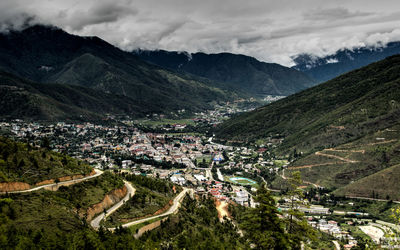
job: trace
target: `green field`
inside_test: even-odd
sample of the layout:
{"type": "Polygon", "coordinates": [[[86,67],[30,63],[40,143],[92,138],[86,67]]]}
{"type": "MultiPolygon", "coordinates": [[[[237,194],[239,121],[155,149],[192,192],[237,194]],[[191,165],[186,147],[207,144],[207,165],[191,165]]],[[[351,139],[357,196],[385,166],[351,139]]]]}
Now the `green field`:
{"type": "Polygon", "coordinates": [[[233,183],[236,184],[242,185],[245,186],[247,185],[256,186],[258,185],[257,182],[248,178],[242,177],[229,177],[228,180],[233,183]]]}

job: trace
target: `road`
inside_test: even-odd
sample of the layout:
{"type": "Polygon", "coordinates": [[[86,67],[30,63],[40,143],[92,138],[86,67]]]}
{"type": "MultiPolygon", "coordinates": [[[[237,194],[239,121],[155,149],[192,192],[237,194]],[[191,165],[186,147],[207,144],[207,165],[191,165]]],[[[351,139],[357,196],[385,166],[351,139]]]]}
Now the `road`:
{"type": "Polygon", "coordinates": [[[211,168],[207,168],[205,169],[206,177],[207,178],[211,181],[213,181],[214,180],[212,175],[211,168]]]}
{"type": "Polygon", "coordinates": [[[95,178],[103,174],[103,171],[96,169],[94,169],[96,173],[96,174],[79,179],[72,180],[56,183],[49,184],[25,190],[17,191],[4,192],[0,192],[0,194],[5,193],[23,193],[36,191],[45,188],[50,188],[60,186],[77,183],[80,182],[85,181],[90,179],[95,178]]]}
{"type": "Polygon", "coordinates": [[[223,177],[222,173],[221,173],[219,168],[217,168],[217,172],[218,178],[220,181],[224,181],[224,177],[223,177]]]}
{"type": "Polygon", "coordinates": [[[315,155],[324,156],[330,158],[338,159],[339,160],[349,163],[358,163],[359,161],[352,160],[342,157],[334,155],[332,155],[320,152],[315,152],[315,155]]]}
{"type": "Polygon", "coordinates": [[[134,195],[136,190],[129,182],[125,181],[124,180],[125,185],[127,188],[127,195],[121,200],[106,211],[106,213],[103,212],[92,220],[91,223],[90,223],[93,228],[97,230],[100,227],[100,223],[103,219],[108,217],[109,216],[119,208],[134,195]]]}
{"type": "MultiPolygon", "coordinates": [[[[154,216],[145,218],[143,219],[133,221],[122,225],[122,227],[128,227],[142,223],[153,219],[163,217],[174,213],[179,209],[181,200],[182,200],[185,195],[189,192],[190,192],[192,196],[194,191],[193,189],[184,188],[184,189],[178,196],[174,198],[173,203],[173,204],[169,209],[169,210],[164,213],[154,216]]],[[[113,231],[116,229],[114,228],[108,228],[108,230],[113,231]]]]}
{"type": "Polygon", "coordinates": [[[339,243],[337,242],[339,241],[334,240],[332,241],[335,246],[335,248],[336,250],[340,250],[341,248],[339,243]]]}

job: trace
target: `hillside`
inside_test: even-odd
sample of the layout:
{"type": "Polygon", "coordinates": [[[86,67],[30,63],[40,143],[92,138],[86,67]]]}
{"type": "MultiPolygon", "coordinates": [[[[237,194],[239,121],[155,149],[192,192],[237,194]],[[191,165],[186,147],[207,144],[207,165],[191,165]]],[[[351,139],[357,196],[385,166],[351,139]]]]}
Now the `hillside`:
{"type": "Polygon", "coordinates": [[[272,136],[278,135],[285,138],[282,144],[278,147],[278,151],[288,153],[295,149],[302,151],[306,154],[323,148],[334,147],[359,138],[373,132],[393,126],[399,122],[400,110],[400,93],[398,89],[400,85],[400,56],[394,56],[339,77],[318,86],[311,88],[227,121],[217,127],[215,132],[218,138],[229,141],[254,142],[258,140],[266,142],[272,136]]]}
{"type": "Polygon", "coordinates": [[[2,137],[0,137],[0,183],[23,182],[32,185],[34,185],[46,180],[54,180],[62,177],[78,175],[87,175],[91,173],[92,169],[89,165],[65,155],[50,151],[44,148],[35,148],[27,144],[13,141],[13,140],[2,137]]]}
{"type": "Polygon", "coordinates": [[[291,163],[286,173],[293,171],[300,171],[304,179],[309,182],[325,187],[333,189],[339,188],[334,194],[376,198],[373,194],[377,195],[381,198],[391,197],[391,199],[400,199],[397,195],[398,189],[397,167],[400,163],[400,155],[398,154],[400,147],[400,136],[398,132],[400,129],[400,124],[368,134],[358,139],[334,148],[327,148],[305,156],[291,163]]]}
{"type": "Polygon", "coordinates": [[[166,112],[181,109],[193,111],[209,108],[211,102],[224,101],[234,99],[237,94],[226,89],[222,90],[209,81],[203,81],[173,72],[147,63],[130,53],[125,52],[111,45],[97,37],[81,37],[69,34],[58,28],[36,25],[20,31],[12,31],[0,34],[0,69],[18,76],[42,83],[58,83],[73,86],[87,87],[107,93],[129,97],[139,106],[134,108],[133,115],[147,109],[153,112],[166,112]]]}
{"type": "Polygon", "coordinates": [[[400,200],[400,196],[399,192],[400,188],[400,182],[398,181],[400,178],[400,165],[396,165],[389,168],[380,171],[374,174],[361,179],[344,187],[339,189],[334,192],[335,195],[347,196],[356,197],[368,197],[381,199],[394,200],[400,200]]]}
{"type": "Polygon", "coordinates": [[[334,78],[340,75],[367,65],[371,63],[376,62],[385,58],[396,54],[400,54],[400,42],[390,42],[386,46],[370,47],[363,47],[352,49],[343,49],[336,52],[335,54],[324,57],[316,57],[312,55],[304,54],[297,56],[293,59],[296,64],[293,68],[305,73],[319,82],[324,82],[334,78]]]}
{"type": "Polygon", "coordinates": [[[150,111],[151,104],[136,101],[128,97],[121,95],[111,94],[85,87],[65,85],[63,84],[42,84],[29,81],[15,76],[11,74],[0,71],[0,117],[9,119],[42,120],[58,121],[61,120],[99,120],[105,118],[107,114],[113,114],[139,116],[143,116],[150,111]]]}
{"type": "Polygon", "coordinates": [[[278,64],[261,62],[249,56],[226,53],[213,54],[197,53],[189,54],[185,52],[170,52],[161,50],[155,51],[139,51],[132,52],[136,55],[148,62],[183,73],[187,73],[206,78],[225,84],[234,90],[241,91],[256,97],[262,97],[266,95],[289,95],[315,85],[315,81],[299,71],[282,66],[278,64]]]}

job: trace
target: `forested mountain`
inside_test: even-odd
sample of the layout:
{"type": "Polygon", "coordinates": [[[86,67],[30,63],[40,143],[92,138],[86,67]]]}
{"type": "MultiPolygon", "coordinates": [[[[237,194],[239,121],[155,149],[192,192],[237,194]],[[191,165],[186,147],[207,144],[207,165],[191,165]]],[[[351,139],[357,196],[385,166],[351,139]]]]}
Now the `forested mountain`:
{"type": "MultiPolygon", "coordinates": [[[[276,155],[286,156],[293,160],[288,169],[287,174],[291,171],[301,171],[302,177],[307,181],[327,188],[338,189],[337,194],[344,195],[377,198],[398,199],[398,165],[400,161],[399,153],[400,103],[400,56],[393,56],[384,60],[343,75],[327,82],[280,100],[251,112],[243,114],[225,122],[216,128],[216,136],[222,140],[234,142],[256,142],[265,145],[273,139],[278,139],[282,140],[275,150],[276,155]]],[[[279,183],[279,177],[272,185],[277,188],[279,183]]]]}
{"type": "Polygon", "coordinates": [[[392,126],[399,122],[400,108],[400,94],[398,90],[400,85],[400,56],[394,56],[341,76],[322,84],[293,95],[227,121],[217,127],[216,132],[218,137],[226,140],[253,141],[266,138],[277,133],[286,138],[280,147],[283,152],[296,147],[304,151],[314,151],[319,148],[336,146],[363,136],[369,133],[392,126]]]}
{"type": "Polygon", "coordinates": [[[184,72],[227,84],[232,89],[242,91],[254,96],[261,97],[267,95],[289,95],[315,85],[315,81],[299,71],[282,66],[278,64],[261,62],[249,56],[226,53],[213,54],[197,53],[190,54],[186,52],[170,52],[161,50],[153,51],[145,51],[139,50],[132,52],[146,61],[179,72],[184,72]]]}
{"type": "Polygon", "coordinates": [[[349,49],[343,49],[336,52],[335,54],[324,57],[317,57],[306,54],[301,54],[293,59],[296,64],[293,68],[301,71],[320,82],[326,81],[348,72],[362,67],[374,62],[376,62],[390,56],[400,53],[400,42],[392,42],[383,47],[362,47],[351,50],[349,49]]]}
{"type": "Polygon", "coordinates": [[[132,54],[121,50],[96,37],[81,37],[69,34],[59,28],[37,25],[18,31],[12,31],[0,34],[0,69],[7,72],[41,83],[56,83],[70,85],[69,89],[80,89],[76,86],[88,87],[98,91],[124,96],[131,99],[139,106],[134,109],[133,114],[140,113],[144,110],[149,110],[153,112],[166,112],[179,109],[200,110],[209,107],[211,102],[223,100],[231,100],[237,95],[231,91],[218,88],[211,82],[206,80],[202,81],[186,75],[181,75],[147,63],[132,54]]]}
{"type": "Polygon", "coordinates": [[[151,103],[136,101],[126,96],[118,94],[111,94],[86,87],[61,84],[38,83],[20,78],[8,73],[0,71],[0,117],[11,119],[16,119],[49,120],[53,121],[66,120],[80,120],[84,121],[95,120],[100,120],[106,117],[107,114],[130,115],[139,117],[144,115],[150,111],[151,103]]]}

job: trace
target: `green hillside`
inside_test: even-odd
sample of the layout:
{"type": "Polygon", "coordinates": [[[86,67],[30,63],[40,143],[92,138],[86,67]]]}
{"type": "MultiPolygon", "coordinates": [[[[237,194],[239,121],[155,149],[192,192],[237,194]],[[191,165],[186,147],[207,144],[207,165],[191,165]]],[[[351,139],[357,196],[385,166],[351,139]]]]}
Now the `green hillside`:
{"type": "Polygon", "coordinates": [[[400,192],[399,194],[400,186],[400,165],[396,165],[389,168],[380,171],[374,174],[361,179],[335,191],[334,194],[341,196],[364,197],[392,200],[400,200],[400,192]]]}
{"type": "MultiPolygon", "coordinates": [[[[399,152],[400,144],[400,91],[400,56],[394,56],[349,73],[317,86],[248,113],[239,116],[225,122],[216,129],[216,136],[222,140],[238,142],[268,142],[270,138],[280,138],[284,140],[277,147],[275,153],[292,157],[294,151],[304,153],[298,156],[285,172],[286,177],[293,171],[300,171],[303,179],[307,182],[331,189],[339,189],[336,194],[372,197],[373,193],[382,198],[398,199],[398,181],[395,170],[400,162],[399,152]]],[[[286,180],[279,177],[271,184],[278,189],[286,180]]]]}
{"type": "Polygon", "coordinates": [[[400,94],[398,90],[400,85],[400,56],[394,56],[387,59],[341,76],[325,83],[293,95],[263,107],[229,120],[218,126],[215,132],[218,138],[229,141],[254,142],[258,140],[267,141],[268,137],[278,135],[285,138],[282,144],[278,147],[278,151],[288,153],[295,149],[308,153],[321,149],[340,145],[362,137],[370,133],[393,126],[399,122],[400,114],[400,94]]]}
{"type": "MultiPolygon", "coordinates": [[[[286,173],[288,173],[293,170],[301,172],[303,177],[306,181],[330,188],[338,188],[351,186],[364,178],[378,172],[384,174],[387,168],[400,164],[400,156],[398,152],[400,148],[400,134],[398,133],[400,126],[397,125],[392,127],[372,133],[352,142],[344,144],[334,148],[328,148],[303,157],[291,163],[286,173]]],[[[381,197],[388,195],[394,198],[393,193],[396,189],[397,182],[396,178],[388,178],[385,185],[393,187],[381,189],[381,197]]],[[[374,177],[368,180],[378,183],[381,183],[381,178],[374,177]]],[[[365,182],[365,189],[368,189],[372,186],[365,182]]],[[[366,197],[370,197],[371,191],[366,197]]]]}
{"type": "Polygon", "coordinates": [[[24,182],[32,185],[41,181],[79,174],[84,175],[90,174],[92,170],[90,166],[69,156],[50,151],[44,148],[34,148],[27,144],[13,141],[4,137],[0,137],[0,183],[5,182],[24,182]]]}
{"type": "Polygon", "coordinates": [[[108,114],[113,114],[139,116],[144,116],[152,108],[151,104],[141,103],[123,95],[108,94],[104,92],[84,87],[59,84],[41,84],[22,79],[11,74],[0,71],[0,117],[16,119],[53,120],[51,121],[66,120],[99,120],[103,118],[108,114]]]}

